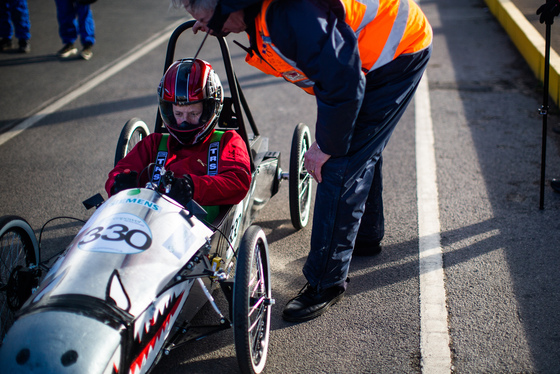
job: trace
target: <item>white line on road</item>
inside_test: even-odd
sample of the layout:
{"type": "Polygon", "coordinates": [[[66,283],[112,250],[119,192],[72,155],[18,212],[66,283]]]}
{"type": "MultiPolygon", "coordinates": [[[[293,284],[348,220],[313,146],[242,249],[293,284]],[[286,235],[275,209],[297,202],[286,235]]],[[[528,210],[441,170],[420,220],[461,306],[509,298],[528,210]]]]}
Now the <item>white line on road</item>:
{"type": "Polygon", "coordinates": [[[95,87],[145,55],[157,47],[164,42],[168,40],[173,30],[185,21],[181,20],[174,23],[145,42],[138,46],[130,52],[92,75],[92,78],[75,90],[66,95],[34,114],[3,134],[0,134],[0,146],[35,124],[47,116],[55,112],[95,87]]]}
{"type": "Polygon", "coordinates": [[[442,373],[449,374],[451,370],[451,359],[447,319],[446,298],[441,243],[437,181],[433,131],[427,74],[425,74],[418,87],[415,97],[416,147],[418,210],[420,294],[420,310],[421,330],[420,343],[422,372],[428,374],[442,373]]]}

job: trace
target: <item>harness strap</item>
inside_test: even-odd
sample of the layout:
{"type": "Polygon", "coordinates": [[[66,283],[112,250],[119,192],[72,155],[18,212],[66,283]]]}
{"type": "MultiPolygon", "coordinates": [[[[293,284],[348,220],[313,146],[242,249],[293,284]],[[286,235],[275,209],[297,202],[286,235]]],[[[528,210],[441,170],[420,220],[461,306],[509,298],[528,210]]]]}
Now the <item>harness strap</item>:
{"type": "Polygon", "coordinates": [[[167,143],[169,136],[169,134],[163,134],[158,147],[158,152],[156,157],[155,164],[151,180],[152,183],[158,186],[161,178],[161,171],[165,164],[168,156],[168,152],[167,143]]]}
{"type": "MultiPolygon", "coordinates": [[[[220,141],[225,131],[219,131],[215,130],[211,136],[208,152],[207,175],[213,176],[218,174],[218,162],[220,150],[220,141]]],[[[215,205],[216,206],[202,206],[208,213],[204,220],[209,223],[212,223],[219,214],[219,206],[215,205]]]]}
{"type": "MultiPolygon", "coordinates": [[[[218,164],[220,149],[220,142],[224,132],[215,130],[210,137],[210,143],[208,151],[207,175],[213,176],[218,174],[218,164]]],[[[167,161],[168,151],[167,143],[168,143],[169,134],[163,134],[158,147],[158,151],[155,163],[155,165],[151,181],[155,184],[159,184],[161,177],[161,171],[167,161]]],[[[215,219],[219,212],[219,206],[206,206],[202,207],[208,212],[208,214],[205,220],[210,223],[215,219]]]]}
{"type": "Polygon", "coordinates": [[[223,131],[214,131],[211,137],[208,152],[207,175],[213,176],[218,174],[218,164],[220,145],[220,140],[224,133],[223,131]]]}

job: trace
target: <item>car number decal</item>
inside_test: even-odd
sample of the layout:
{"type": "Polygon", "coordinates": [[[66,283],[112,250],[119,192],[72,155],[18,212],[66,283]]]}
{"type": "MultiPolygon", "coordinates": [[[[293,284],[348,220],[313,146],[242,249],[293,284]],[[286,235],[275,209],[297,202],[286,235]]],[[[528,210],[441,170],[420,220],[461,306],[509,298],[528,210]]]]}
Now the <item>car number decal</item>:
{"type": "Polygon", "coordinates": [[[151,231],[145,221],[134,215],[127,213],[118,213],[98,222],[94,223],[93,227],[84,232],[78,243],[78,248],[86,251],[125,254],[135,254],[140,253],[150,248],[153,239],[151,231]]]}

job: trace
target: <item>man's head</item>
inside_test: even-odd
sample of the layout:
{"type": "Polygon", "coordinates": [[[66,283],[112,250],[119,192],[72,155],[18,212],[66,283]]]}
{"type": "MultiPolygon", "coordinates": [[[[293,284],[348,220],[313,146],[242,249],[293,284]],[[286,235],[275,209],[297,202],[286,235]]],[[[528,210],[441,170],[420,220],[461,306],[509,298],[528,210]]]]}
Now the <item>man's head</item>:
{"type": "Polygon", "coordinates": [[[223,104],[223,89],[219,77],[208,62],[198,59],[184,59],[175,62],[169,67],[162,79],[158,88],[159,106],[161,117],[169,133],[183,145],[191,145],[201,142],[210,134],[217,123],[223,104]]]}
{"type": "Polygon", "coordinates": [[[197,11],[204,10],[213,12],[216,7],[218,3],[218,0],[172,0],[173,5],[176,7],[183,7],[190,13],[193,11],[197,11]]]}
{"type": "Polygon", "coordinates": [[[180,7],[184,7],[187,12],[197,21],[192,30],[196,33],[200,30],[204,32],[209,32],[214,35],[225,36],[230,33],[239,33],[246,30],[246,26],[244,20],[244,14],[243,10],[238,10],[230,13],[224,12],[218,0],[172,0],[174,5],[180,7]]]}

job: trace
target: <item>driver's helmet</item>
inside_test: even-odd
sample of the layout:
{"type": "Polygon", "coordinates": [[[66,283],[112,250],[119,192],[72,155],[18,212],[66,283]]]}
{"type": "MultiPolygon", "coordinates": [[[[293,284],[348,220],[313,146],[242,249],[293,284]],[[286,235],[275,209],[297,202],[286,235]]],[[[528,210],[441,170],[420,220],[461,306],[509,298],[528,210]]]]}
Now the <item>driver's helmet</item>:
{"type": "Polygon", "coordinates": [[[158,88],[160,114],[169,133],[184,145],[193,145],[206,139],[216,125],[223,105],[223,89],[219,78],[209,63],[200,59],[182,59],[173,63],[165,73],[158,88]],[[202,114],[198,123],[190,123],[185,121],[178,124],[174,114],[174,105],[180,106],[199,102],[203,104],[202,114]]]}

